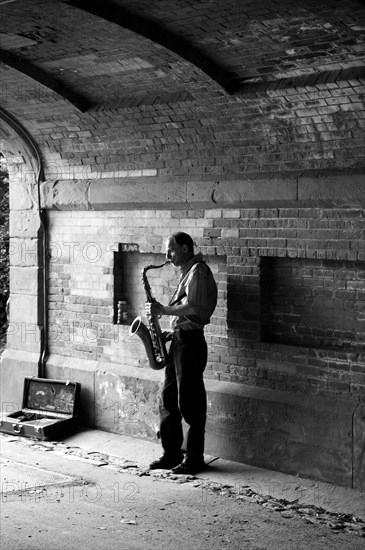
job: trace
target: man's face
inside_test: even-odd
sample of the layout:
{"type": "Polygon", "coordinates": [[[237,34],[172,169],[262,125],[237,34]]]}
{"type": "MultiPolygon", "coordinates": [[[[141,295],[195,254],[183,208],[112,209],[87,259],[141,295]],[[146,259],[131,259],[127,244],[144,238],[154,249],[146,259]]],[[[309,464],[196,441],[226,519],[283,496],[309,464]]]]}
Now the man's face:
{"type": "Polygon", "coordinates": [[[166,244],[166,258],[171,261],[172,264],[176,267],[182,267],[188,260],[190,256],[189,251],[187,245],[179,245],[176,243],[174,238],[169,238],[166,244]]]}

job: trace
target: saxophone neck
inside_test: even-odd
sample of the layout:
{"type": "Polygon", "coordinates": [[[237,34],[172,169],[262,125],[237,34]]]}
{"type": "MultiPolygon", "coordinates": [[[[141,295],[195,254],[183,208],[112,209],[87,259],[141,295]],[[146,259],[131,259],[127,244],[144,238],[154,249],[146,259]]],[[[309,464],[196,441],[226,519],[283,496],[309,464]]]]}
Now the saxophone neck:
{"type": "Polygon", "coordinates": [[[152,269],[159,269],[172,262],[169,261],[171,260],[168,260],[163,263],[158,265],[151,265],[145,266],[142,270],[142,275],[145,276],[146,272],[152,269]]]}
{"type": "Polygon", "coordinates": [[[153,298],[152,294],[151,287],[148,280],[146,275],[147,271],[151,270],[152,269],[159,269],[166,265],[166,264],[170,263],[170,260],[167,260],[167,261],[161,264],[157,265],[151,265],[145,266],[142,270],[142,279],[143,283],[148,302],[157,301],[153,298]]]}

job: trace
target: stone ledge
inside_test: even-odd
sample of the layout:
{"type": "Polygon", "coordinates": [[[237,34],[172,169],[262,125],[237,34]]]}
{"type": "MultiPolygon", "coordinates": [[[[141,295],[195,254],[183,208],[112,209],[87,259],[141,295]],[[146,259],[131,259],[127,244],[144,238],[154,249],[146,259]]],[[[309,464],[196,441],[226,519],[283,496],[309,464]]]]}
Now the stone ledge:
{"type": "Polygon", "coordinates": [[[353,208],[365,206],[365,173],[361,174],[345,175],[334,175],[311,177],[304,175],[298,180],[298,201],[303,202],[311,206],[319,206],[329,203],[336,208],[353,208]]]}
{"type": "Polygon", "coordinates": [[[364,443],[364,407],[351,399],[335,398],[277,391],[263,388],[244,386],[240,389],[237,384],[221,385],[209,381],[206,385],[208,396],[208,415],[206,431],[206,453],[217,454],[228,459],[291,474],[360,489],[364,489],[364,462],[361,449],[364,443]]]}
{"type": "MultiPolygon", "coordinates": [[[[317,396],[286,392],[207,379],[208,414],[206,432],[206,453],[264,468],[363,490],[365,467],[363,453],[364,443],[365,405],[348,399],[317,396]]],[[[159,421],[158,408],[158,399],[163,379],[163,371],[157,371],[56,355],[51,355],[46,366],[46,377],[55,379],[68,380],[81,383],[81,406],[80,423],[109,432],[155,440],[159,421]]],[[[10,406],[16,407],[22,400],[23,381],[25,376],[37,376],[38,354],[6,349],[2,357],[1,370],[3,401],[3,409],[10,406]]]]}
{"type": "Polygon", "coordinates": [[[320,172],[307,173],[257,174],[236,176],[231,179],[201,180],[178,178],[168,181],[157,176],[127,178],[109,178],[82,180],[69,180],[47,181],[42,184],[42,206],[47,209],[72,210],[113,210],[152,209],[243,208],[262,208],[285,207],[307,208],[312,207],[335,208],[365,208],[365,172],[355,171],[351,173],[345,171],[332,173],[320,172]]]}

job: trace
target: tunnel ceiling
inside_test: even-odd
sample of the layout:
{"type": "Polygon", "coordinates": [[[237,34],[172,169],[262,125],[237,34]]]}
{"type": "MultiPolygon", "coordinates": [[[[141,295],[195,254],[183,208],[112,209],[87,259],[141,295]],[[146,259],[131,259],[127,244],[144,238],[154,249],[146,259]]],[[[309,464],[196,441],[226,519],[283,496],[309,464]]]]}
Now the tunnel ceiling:
{"type": "Polygon", "coordinates": [[[294,1],[214,0],[90,0],[53,1],[9,0],[0,5],[2,25],[0,36],[1,105],[14,114],[50,106],[61,97],[65,100],[65,109],[112,111],[119,107],[195,100],[217,92],[234,97],[281,88],[288,89],[313,83],[329,83],[364,76],[365,7],[361,2],[336,0],[320,3],[310,0],[294,1]]]}

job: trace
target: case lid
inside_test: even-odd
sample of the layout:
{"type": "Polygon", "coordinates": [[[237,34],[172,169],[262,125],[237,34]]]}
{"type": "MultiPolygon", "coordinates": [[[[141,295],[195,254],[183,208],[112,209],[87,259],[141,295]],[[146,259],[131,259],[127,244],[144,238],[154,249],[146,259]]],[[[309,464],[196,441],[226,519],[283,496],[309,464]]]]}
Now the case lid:
{"type": "Polygon", "coordinates": [[[24,384],[23,408],[74,415],[75,411],[76,403],[80,387],[79,383],[48,379],[38,378],[31,378],[25,377],[24,384]]]}

